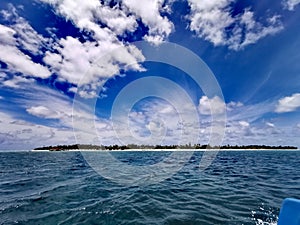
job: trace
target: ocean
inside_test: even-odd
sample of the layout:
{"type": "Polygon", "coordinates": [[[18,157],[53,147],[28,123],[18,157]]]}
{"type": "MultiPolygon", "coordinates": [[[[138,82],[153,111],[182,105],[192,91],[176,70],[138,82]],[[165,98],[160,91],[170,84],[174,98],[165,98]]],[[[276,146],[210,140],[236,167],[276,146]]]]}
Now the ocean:
{"type": "MultiPolygon", "coordinates": [[[[169,177],[159,182],[146,185],[125,185],[103,176],[94,170],[80,152],[0,152],[1,165],[0,198],[0,224],[73,224],[168,224],[172,225],[187,224],[226,224],[230,225],[239,224],[276,224],[282,200],[288,197],[300,198],[300,151],[276,151],[220,151],[210,166],[203,171],[199,169],[199,162],[204,152],[194,152],[189,161],[185,162],[180,170],[169,177]]],[[[170,156],[170,152],[133,152],[115,152],[109,153],[118,161],[136,168],[157,163],[170,156]]],[[[99,158],[103,152],[92,152],[88,153],[99,158]]],[[[117,166],[111,163],[110,168],[117,166]]]]}

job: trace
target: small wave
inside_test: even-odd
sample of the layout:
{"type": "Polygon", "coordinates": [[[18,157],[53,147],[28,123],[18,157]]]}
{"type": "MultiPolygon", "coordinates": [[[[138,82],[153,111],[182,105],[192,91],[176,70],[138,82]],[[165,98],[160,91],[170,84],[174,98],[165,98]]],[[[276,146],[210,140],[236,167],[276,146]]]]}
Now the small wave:
{"type": "Polygon", "coordinates": [[[266,208],[263,204],[259,207],[259,210],[257,211],[252,211],[252,219],[255,223],[257,225],[277,225],[278,217],[277,213],[275,213],[275,209],[270,208],[266,208]]]}
{"type": "Polygon", "coordinates": [[[254,224],[259,225],[277,225],[277,221],[275,222],[267,222],[260,220],[262,219],[256,219],[258,220],[254,222],[257,222],[254,224]]]}

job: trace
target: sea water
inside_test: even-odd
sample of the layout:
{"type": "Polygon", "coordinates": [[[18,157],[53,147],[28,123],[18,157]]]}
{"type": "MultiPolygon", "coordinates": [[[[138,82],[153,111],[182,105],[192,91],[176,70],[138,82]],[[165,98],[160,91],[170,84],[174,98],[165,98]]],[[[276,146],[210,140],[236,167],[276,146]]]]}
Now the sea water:
{"type": "MultiPolygon", "coordinates": [[[[92,169],[80,152],[0,152],[0,224],[124,224],[214,224],[276,224],[282,200],[287,197],[300,198],[300,151],[284,151],[221,151],[207,169],[202,172],[199,168],[199,162],[204,152],[195,152],[189,161],[173,176],[158,183],[142,186],[125,186],[103,177],[92,169]]],[[[136,167],[156,163],[169,156],[170,152],[140,152],[111,152],[113,156],[120,161],[136,167]]],[[[90,154],[103,154],[100,152],[94,152],[90,154]]]]}

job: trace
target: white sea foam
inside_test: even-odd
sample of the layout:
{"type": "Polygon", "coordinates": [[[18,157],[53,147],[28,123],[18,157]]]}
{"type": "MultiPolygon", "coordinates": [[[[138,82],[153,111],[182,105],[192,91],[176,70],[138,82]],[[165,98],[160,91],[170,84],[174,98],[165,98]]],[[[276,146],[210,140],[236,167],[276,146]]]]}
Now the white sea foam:
{"type": "Polygon", "coordinates": [[[256,225],[277,225],[277,221],[275,222],[266,222],[260,219],[257,219],[256,221],[256,225]]]}

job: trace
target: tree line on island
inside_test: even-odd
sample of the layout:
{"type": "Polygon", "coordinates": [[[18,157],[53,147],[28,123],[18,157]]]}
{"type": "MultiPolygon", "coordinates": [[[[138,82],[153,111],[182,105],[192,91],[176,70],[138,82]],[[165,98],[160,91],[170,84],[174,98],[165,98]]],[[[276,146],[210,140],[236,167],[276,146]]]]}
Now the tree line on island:
{"type": "Polygon", "coordinates": [[[65,145],[47,146],[35,148],[34,150],[40,150],[57,151],[80,150],[116,150],[139,149],[251,149],[255,150],[264,149],[297,149],[297,147],[293,146],[279,146],[257,145],[231,145],[215,146],[197,144],[191,145],[192,144],[180,145],[139,145],[135,144],[121,145],[102,145],[80,144],[74,144],[72,145],[65,145]]]}

